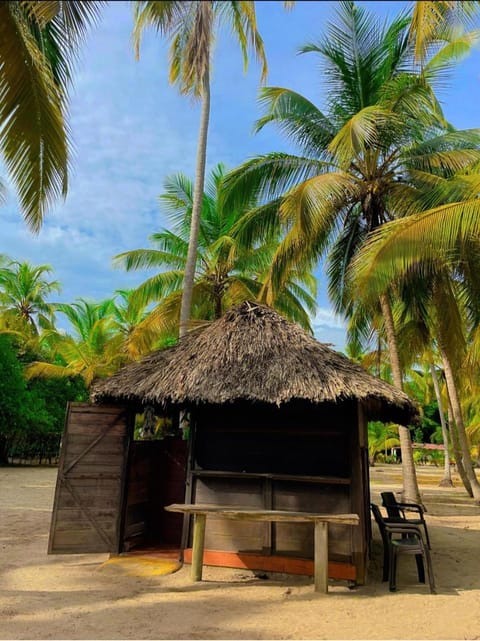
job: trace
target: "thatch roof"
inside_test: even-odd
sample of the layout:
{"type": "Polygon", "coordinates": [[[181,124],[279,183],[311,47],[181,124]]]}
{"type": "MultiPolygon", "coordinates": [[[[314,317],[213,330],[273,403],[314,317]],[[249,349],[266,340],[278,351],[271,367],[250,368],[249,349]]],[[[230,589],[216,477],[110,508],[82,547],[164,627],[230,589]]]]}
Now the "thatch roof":
{"type": "Polygon", "coordinates": [[[96,385],[92,394],[92,400],[97,403],[115,402],[144,404],[166,407],[208,403],[219,404],[241,401],[261,402],[279,405],[296,400],[306,400],[314,403],[337,402],[347,399],[363,400],[369,416],[406,423],[415,418],[417,413],[415,406],[405,394],[383,381],[373,376],[341,354],[316,340],[296,324],[288,321],[267,306],[249,302],[244,302],[201,331],[192,331],[173,347],[150,354],[140,362],[127,365],[116,374],[96,385]]]}

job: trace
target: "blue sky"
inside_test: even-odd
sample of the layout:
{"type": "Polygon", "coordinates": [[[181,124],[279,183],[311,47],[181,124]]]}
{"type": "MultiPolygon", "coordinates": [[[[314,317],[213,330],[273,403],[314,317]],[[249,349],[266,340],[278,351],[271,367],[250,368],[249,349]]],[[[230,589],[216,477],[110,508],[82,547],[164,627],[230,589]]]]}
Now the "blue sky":
{"type": "MultiPolygon", "coordinates": [[[[179,171],[194,176],[199,107],[168,84],[167,45],[152,31],[145,35],[139,63],[134,60],[131,42],[132,9],[126,2],[112,2],[105,10],[100,24],[89,36],[76,74],[70,121],[75,148],[68,198],[50,211],[39,235],[31,235],[21,219],[12,188],[6,205],[0,212],[2,223],[1,253],[36,264],[50,264],[64,288],[56,300],[71,302],[78,297],[97,300],[111,296],[115,289],[134,287],[147,275],[112,269],[112,256],[123,251],[148,246],[147,237],[166,223],[157,203],[164,177],[179,171]]],[[[241,55],[230,34],[222,32],[218,39],[213,64],[211,121],[208,151],[208,167],[221,161],[231,168],[257,154],[272,151],[293,151],[274,128],[267,128],[255,136],[252,132],[253,122],[261,115],[257,102],[259,68],[252,62],[247,75],[243,73],[241,55]]],[[[321,106],[324,96],[317,60],[313,55],[296,55],[297,47],[322,36],[327,19],[334,16],[336,2],[297,2],[294,11],[286,12],[280,2],[258,2],[257,7],[259,28],[264,38],[270,69],[268,85],[291,87],[321,106]]],[[[480,94],[480,51],[475,51],[454,73],[450,86],[440,95],[447,116],[458,129],[479,126],[478,105],[480,94]]],[[[344,341],[343,325],[331,312],[326,293],[325,280],[319,267],[319,311],[314,322],[317,338],[342,348],[344,341]]],[[[405,2],[362,2],[379,16],[394,15],[410,4],[405,2]]]]}

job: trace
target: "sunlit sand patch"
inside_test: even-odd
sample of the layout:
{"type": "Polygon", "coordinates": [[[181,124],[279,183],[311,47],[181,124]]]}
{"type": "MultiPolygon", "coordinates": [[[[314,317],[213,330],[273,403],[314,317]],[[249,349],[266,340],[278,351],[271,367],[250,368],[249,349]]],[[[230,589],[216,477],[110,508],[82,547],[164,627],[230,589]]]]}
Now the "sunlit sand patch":
{"type": "Polygon", "coordinates": [[[137,555],[133,556],[118,556],[110,558],[99,566],[98,571],[112,571],[123,575],[140,577],[159,576],[171,574],[179,570],[183,566],[178,560],[172,559],[137,555]]]}

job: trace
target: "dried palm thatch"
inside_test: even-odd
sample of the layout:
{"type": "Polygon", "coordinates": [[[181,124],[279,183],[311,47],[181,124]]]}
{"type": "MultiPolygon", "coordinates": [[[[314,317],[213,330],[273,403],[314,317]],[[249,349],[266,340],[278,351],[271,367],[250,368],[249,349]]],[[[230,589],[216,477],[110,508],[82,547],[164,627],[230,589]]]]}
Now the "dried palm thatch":
{"type": "Polygon", "coordinates": [[[241,401],[261,402],[278,405],[297,400],[306,400],[314,403],[339,402],[349,399],[361,400],[369,416],[406,423],[416,419],[417,411],[415,406],[405,394],[387,383],[374,377],[344,356],[316,340],[297,325],[286,320],[267,306],[245,301],[203,330],[191,332],[174,347],[152,353],[140,362],[128,365],[113,376],[96,384],[92,393],[92,400],[97,403],[117,402],[159,406],[164,408],[187,406],[194,404],[220,404],[241,401]]]}

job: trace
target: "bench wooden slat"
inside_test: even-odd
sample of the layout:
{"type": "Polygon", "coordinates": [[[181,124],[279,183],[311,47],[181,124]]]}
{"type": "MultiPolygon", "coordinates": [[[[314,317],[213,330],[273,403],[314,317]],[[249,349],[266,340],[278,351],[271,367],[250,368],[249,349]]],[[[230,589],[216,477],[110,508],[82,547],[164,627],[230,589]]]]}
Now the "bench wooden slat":
{"type": "Polygon", "coordinates": [[[191,575],[193,582],[202,580],[204,544],[207,515],[214,514],[222,517],[240,520],[277,521],[290,522],[311,522],[315,524],[314,568],[314,576],[315,592],[328,593],[328,523],[351,525],[359,525],[359,516],[355,514],[321,514],[301,512],[293,512],[277,510],[260,510],[247,507],[199,504],[172,504],[164,508],[168,511],[194,515],[194,527],[191,569],[191,575]]]}
{"type": "Polygon", "coordinates": [[[189,514],[216,514],[225,518],[253,520],[272,522],[325,522],[340,525],[358,525],[360,521],[358,514],[323,514],[303,512],[296,512],[276,510],[260,510],[247,507],[235,507],[218,505],[196,504],[174,504],[164,507],[167,511],[184,513],[189,514]]]}

